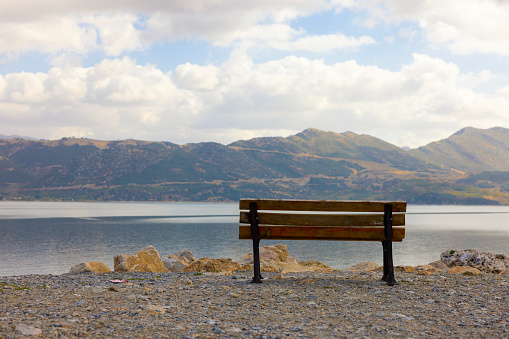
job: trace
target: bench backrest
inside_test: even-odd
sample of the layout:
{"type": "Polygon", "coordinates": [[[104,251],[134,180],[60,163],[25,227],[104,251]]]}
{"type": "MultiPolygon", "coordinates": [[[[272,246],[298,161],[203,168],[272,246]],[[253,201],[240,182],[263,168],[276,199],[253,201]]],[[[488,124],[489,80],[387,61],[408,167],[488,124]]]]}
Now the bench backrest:
{"type": "Polygon", "coordinates": [[[241,199],[239,204],[240,214],[239,239],[252,239],[250,221],[250,203],[256,203],[258,221],[259,239],[296,240],[341,240],[364,241],[385,241],[384,224],[384,211],[386,205],[392,205],[392,241],[402,241],[405,236],[405,222],[406,202],[400,201],[328,201],[306,200],[275,200],[253,199],[241,199]]]}

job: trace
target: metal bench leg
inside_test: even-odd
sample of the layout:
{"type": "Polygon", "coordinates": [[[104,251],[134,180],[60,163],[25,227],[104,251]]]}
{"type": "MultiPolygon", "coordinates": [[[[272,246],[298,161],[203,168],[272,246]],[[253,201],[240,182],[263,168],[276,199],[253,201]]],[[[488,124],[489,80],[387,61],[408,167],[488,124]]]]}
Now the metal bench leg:
{"type": "Polygon", "coordinates": [[[384,231],[386,240],[382,242],[383,249],[384,267],[384,274],[382,280],[387,282],[388,285],[392,286],[396,284],[394,276],[392,245],[392,204],[386,204],[384,207],[384,231]]]}
{"type": "Polygon", "coordinates": [[[260,264],[259,243],[260,239],[259,238],[258,219],[257,210],[257,206],[256,202],[249,203],[250,211],[251,235],[253,240],[253,267],[254,275],[251,283],[261,283],[262,279],[260,271],[260,264]]]}
{"type": "Polygon", "coordinates": [[[389,275],[388,268],[388,257],[387,253],[386,242],[384,241],[382,241],[383,253],[383,276],[381,280],[387,282],[388,280],[389,275]]]}

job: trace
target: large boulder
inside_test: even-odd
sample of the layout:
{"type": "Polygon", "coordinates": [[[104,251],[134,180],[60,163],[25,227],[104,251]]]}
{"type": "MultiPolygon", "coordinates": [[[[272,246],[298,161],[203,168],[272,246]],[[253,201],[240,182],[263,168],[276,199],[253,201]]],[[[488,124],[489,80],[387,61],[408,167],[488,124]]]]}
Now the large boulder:
{"type": "Polygon", "coordinates": [[[133,255],[128,255],[122,254],[114,257],[114,272],[144,272],[159,273],[168,272],[157,250],[153,246],[149,246],[144,249],[140,251],[133,255]]]}
{"type": "Polygon", "coordinates": [[[84,262],[86,263],[81,263],[77,265],[72,266],[69,272],[69,274],[91,273],[106,273],[111,272],[111,269],[109,268],[104,264],[100,262],[84,262]]]}
{"type": "Polygon", "coordinates": [[[509,257],[504,254],[493,254],[488,252],[484,252],[472,249],[468,249],[466,250],[452,250],[446,251],[441,254],[441,261],[449,267],[449,268],[457,266],[467,266],[475,268],[482,272],[489,273],[501,273],[508,269],[509,269],[509,257]]]}
{"type": "Polygon", "coordinates": [[[162,261],[167,269],[172,272],[183,272],[183,269],[191,264],[196,261],[196,259],[193,254],[190,250],[183,250],[174,254],[170,254],[162,257],[162,261]]]}
{"type": "MultiPolygon", "coordinates": [[[[299,263],[298,260],[290,256],[286,245],[282,244],[266,246],[260,248],[260,270],[263,272],[279,272],[283,273],[294,272],[319,271],[331,271],[330,267],[320,262],[314,261],[303,262],[303,264],[299,263]]],[[[242,269],[252,269],[253,265],[253,253],[249,253],[236,261],[241,265],[242,269]]]]}

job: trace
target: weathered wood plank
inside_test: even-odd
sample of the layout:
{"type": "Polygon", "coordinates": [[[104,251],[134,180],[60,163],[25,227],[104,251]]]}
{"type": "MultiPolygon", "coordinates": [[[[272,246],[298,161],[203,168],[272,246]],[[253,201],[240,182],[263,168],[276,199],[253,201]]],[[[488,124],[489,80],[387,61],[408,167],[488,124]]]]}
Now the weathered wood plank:
{"type": "MultiPolygon", "coordinates": [[[[368,228],[362,227],[335,227],[321,226],[317,227],[301,226],[259,226],[259,239],[290,240],[333,240],[356,241],[385,241],[384,227],[372,227],[368,228]]],[[[393,227],[393,234],[392,241],[402,241],[405,236],[405,227],[393,227]]],[[[241,225],[239,228],[239,239],[252,239],[251,234],[250,226],[245,226],[241,225]]]]}
{"type": "MultiPolygon", "coordinates": [[[[265,224],[268,225],[291,225],[314,226],[384,226],[384,214],[351,214],[347,215],[335,214],[301,214],[279,213],[272,213],[258,212],[258,221],[259,225],[265,224]]],[[[393,214],[393,226],[401,226],[405,225],[405,214],[393,214]]],[[[240,211],[240,223],[250,223],[249,211],[240,211]]]]}
{"type": "Polygon", "coordinates": [[[393,212],[406,212],[406,207],[407,203],[403,201],[348,201],[302,200],[284,200],[262,199],[241,199],[239,202],[239,210],[249,210],[249,202],[256,202],[259,210],[281,210],[304,211],[326,211],[349,212],[383,212],[385,204],[393,204],[393,212]]]}

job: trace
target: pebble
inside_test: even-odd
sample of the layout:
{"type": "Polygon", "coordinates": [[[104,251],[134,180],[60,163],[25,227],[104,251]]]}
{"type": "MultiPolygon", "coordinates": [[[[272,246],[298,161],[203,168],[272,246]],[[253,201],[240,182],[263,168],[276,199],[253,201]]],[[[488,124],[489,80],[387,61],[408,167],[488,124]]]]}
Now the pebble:
{"type": "Polygon", "coordinates": [[[391,287],[380,281],[380,272],[362,274],[344,271],[335,271],[331,273],[304,273],[266,274],[262,284],[250,284],[252,272],[236,272],[235,277],[218,274],[196,275],[189,273],[149,273],[56,275],[37,275],[0,277],[0,338],[19,338],[25,336],[54,337],[163,338],[319,338],[334,337],[351,338],[424,337],[428,338],[443,337],[461,338],[466,337],[509,337],[509,277],[492,274],[470,276],[442,273],[427,275],[397,271],[396,278],[399,284],[391,287]],[[109,280],[125,280],[125,283],[113,283],[109,280]]]}

